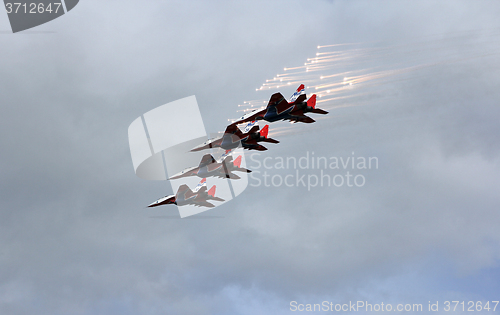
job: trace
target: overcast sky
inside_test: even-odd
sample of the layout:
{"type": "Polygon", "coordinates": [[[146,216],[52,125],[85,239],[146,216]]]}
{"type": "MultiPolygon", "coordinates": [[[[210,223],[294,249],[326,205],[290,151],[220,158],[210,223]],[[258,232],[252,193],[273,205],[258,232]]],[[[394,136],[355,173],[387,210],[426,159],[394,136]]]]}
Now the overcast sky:
{"type": "MultiPolygon", "coordinates": [[[[500,207],[500,126],[500,4],[494,1],[432,1],[410,2],[386,1],[251,1],[247,2],[84,0],[66,15],[29,31],[12,34],[6,13],[0,14],[1,185],[0,200],[0,314],[289,314],[291,301],[306,303],[364,301],[395,304],[440,302],[440,311],[445,300],[484,301],[499,300],[500,207]],[[347,90],[345,103],[324,104],[331,114],[311,125],[272,123],[270,134],[281,142],[253,159],[314,155],[328,157],[378,157],[377,169],[355,171],[366,178],[364,187],[268,187],[252,185],[237,198],[198,216],[180,220],[176,206],[145,208],[149,203],[171,192],[167,182],[142,180],[134,174],[126,131],[132,121],[150,109],[195,94],[208,132],[224,131],[228,119],[238,117],[238,105],[247,100],[266,99],[277,90],[255,91],[268,79],[315,56],[318,45],[354,43],[366,53],[329,71],[379,71],[426,66],[347,90]],[[280,136],[272,130],[286,129],[280,136]]],[[[268,169],[269,174],[283,176],[296,173],[296,169],[268,169]]],[[[292,86],[280,90],[286,97],[294,92],[292,86]]],[[[302,174],[320,174],[315,169],[302,174]]],[[[328,170],[332,176],[343,171],[328,170]]]]}

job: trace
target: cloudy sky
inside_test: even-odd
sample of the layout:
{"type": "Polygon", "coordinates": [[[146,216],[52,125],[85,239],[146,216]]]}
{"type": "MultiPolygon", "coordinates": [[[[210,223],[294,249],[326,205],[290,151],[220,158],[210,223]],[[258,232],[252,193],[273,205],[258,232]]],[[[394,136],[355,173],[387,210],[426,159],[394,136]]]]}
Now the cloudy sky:
{"type": "MultiPolygon", "coordinates": [[[[445,301],[498,301],[500,293],[500,234],[499,230],[500,118],[500,4],[494,1],[429,1],[417,2],[377,1],[276,1],[220,2],[188,1],[104,1],[86,0],[62,17],[31,30],[12,35],[6,12],[0,15],[1,185],[0,198],[0,314],[289,314],[291,301],[309,303],[362,301],[397,304],[438,302],[442,313],[445,301]],[[146,205],[171,191],[167,182],[142,180],[134,174],[126,131],[132,121],[150,109],[195,94],[208,132],[223,131],[229,119],[239,117],[237,105],[249,100],[266,99],[277,90],[255,91],[287,67],[301,66],[318,52],[317,45],[352,44],[339,48],[354,58],[332,64],[327,73],[359,71],[365,74],[412,68],[341,91],[346,99],[324,104],[331,114],[312,125],[273,123],[270,134],[282,142],[253,159],[260,161],[267,157],[302,157],[309,154],[326,157],[378,157],[378,168],[351,171],[367,179],[363,187],[279,187],[251,184],[245,192],[223,206],[183,220],[174,205],[147,209],[146,205]]],[[[267,169],[269,174],[285,177],[297,169],[267,169]]],[[[279,89],[286,97],[293,92],[293,86],[279,89]]],[[[325,170],[331,175],[344,174],[344,170],[325,170]]],[[[305,175],[318,174],[319,170],[301,170],[305,175]]]]}

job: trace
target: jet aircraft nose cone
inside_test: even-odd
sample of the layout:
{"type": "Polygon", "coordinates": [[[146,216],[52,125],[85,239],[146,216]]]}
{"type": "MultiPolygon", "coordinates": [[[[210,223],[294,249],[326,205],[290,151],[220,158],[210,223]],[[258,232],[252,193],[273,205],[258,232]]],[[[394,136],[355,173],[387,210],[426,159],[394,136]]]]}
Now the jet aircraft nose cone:
{"type": "Polygon", "coordinates": [[[175,174],[169,178],[169,180],[174,179],[176,179],[184,173],[181,172],[176,174],[175,174]]]}
{"type": "Polygon", "coordinates": [[[170,204],[174,203],[175,205],[175,195],[170,195],[159,199],[147,206],[148,207],[154,207],[166,204],[170,204]]]}

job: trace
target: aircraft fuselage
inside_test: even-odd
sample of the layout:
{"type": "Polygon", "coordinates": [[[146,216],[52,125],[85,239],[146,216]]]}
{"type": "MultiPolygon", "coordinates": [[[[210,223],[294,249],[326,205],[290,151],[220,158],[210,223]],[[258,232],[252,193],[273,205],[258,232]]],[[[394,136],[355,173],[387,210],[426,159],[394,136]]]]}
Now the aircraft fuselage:
{"type": "MultiPolygon", "coordinates": [[[[270,106],[267,110],[263,117],[260,117],[260,119],[263,119],[269,122],[273,122],[281,120],[285,120],[288,119],[293,120],[295,119],[294,115],[302,115],[303,113],[311,111],[312,107],[308,107],[306,102],[295,104],[290,104],[290,106],[281,112],[278,112],[276,106],[270,106]]],[[[257,116],[257,121],[259,118],[257,116]]]]}

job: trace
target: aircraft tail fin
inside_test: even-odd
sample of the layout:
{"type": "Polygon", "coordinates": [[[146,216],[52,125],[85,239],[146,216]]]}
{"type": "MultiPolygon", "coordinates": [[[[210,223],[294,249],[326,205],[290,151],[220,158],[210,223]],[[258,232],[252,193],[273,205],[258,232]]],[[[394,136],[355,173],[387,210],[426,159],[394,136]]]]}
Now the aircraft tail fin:
{"type": "Polygon", "coordinates": [[[226,159],[232,156],[230,154],[232,150],[228,149],[230,150],[226,150],[224,154],[223,153],[217,161],[217,162],[221,163],[225,162],[226,159]]]}
{"type": "Polygon", "coordinates": [[[304,84],[301,84],[290,98],[289,101],[291,103],[295,102],[301,95],[304,95],[304,84]]]}
{"type": "Polygon", "coordinates": [[[309,107],[313,107],[311,108],[315,109],[316,103],[316,94],[313,94],[307,101],[307,106],[309,107]]]}
{"type": "Polygon", "coordinates": [[[215,197],[215,193],[216,187],[214,184],[207,193],[212,197],[215,197]]]}
{"type": "Polygon", "coordinates": [[[237,157],[233,162],[234,166],[239,168],[241,167],[242,157],[241,155],[237,157]]]}
{"type": "Polygon", "coordinates": [[[244,127],[243,132],[244,133],[250,133],[254,128],[254,127],[258,126],[256,121],[255,120],[250,122],[244,127]]]}
{"type": "Polygon", "coordinates": [[[260,132],[260,135],[265,138],[267,138],[269,130],[269,125],[265,125],[260,132]]]}
{"type": "Polygon", "coordinates": [[[206,178],[203,178],[197,186],[195,187],[194,192],[198,192],[202,187],[207,185],[206,182],[206,178]]]}

